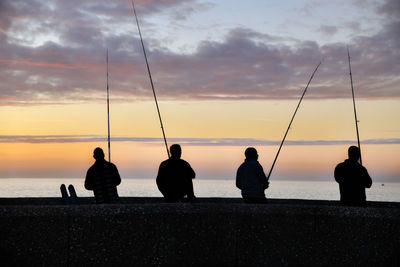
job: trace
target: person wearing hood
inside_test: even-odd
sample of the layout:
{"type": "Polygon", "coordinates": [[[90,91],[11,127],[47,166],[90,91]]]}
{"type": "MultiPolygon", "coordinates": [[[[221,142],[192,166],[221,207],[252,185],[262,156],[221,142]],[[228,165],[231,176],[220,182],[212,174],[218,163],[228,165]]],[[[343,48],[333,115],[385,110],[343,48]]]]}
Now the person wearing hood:
{"type": "Polygon", "coordinates": [[[258,154],[256,149],[252,147],[248,147],[245,151],[245,160],[240,166],[237,171],[236,180],[236,185],[241,191],[244,202],[249,203],[265,203],[266,199],[264,191],[268,188],[269,184],[268,179],[265,174],[262,167],[258,161],[258,154]]]}

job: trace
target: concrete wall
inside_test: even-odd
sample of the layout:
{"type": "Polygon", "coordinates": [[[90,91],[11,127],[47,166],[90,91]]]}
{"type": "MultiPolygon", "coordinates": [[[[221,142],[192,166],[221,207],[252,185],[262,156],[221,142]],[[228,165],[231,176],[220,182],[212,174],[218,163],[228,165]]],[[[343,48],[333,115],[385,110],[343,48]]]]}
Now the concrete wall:
{"type": "Polygon", "coordinates": [[[243,204],[240,199],[201,199],[195,204],[182,203],[174,204],[165,203],[159,198],[124,198],[120,205],[92,205],[93,199],[81,199],[81,206],[63,206],[59,199],[0,199],[0,266],[100,266],[167,265],[211,265],[316,266],[360,265],[375,266],[400,266],[400,203],[370,203],[368,207],[361,208],[340,206],[334,201],[274,200],[264,205],[243,204]]]}

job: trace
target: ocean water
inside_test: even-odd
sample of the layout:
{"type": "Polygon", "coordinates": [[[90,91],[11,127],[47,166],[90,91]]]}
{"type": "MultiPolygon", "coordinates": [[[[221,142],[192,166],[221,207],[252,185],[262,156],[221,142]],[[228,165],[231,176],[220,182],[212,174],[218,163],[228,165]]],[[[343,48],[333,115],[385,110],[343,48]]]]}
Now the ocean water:
{"type": "MultiPolygon", "coordinates": [[[[84,179],[80,178],[48,178],[44,179],[34,178],[0,178],[0,197],[60,197],[60,192],[59,188],[62,183],[68,185],[73,184],[79,196],[85,197],[93,195],[91,191],[87,191],[84,187],[84,179]]],[[[340,195],[337,182],[331,181],[270,181],[270,187],[265,191],[268,198],[299,199],[332,200],[339,200],[340,195]]],[[[240,192],[235,186],[235,181],[230,179],[223,180],[211,179],[194,179],[194,189],[196,197],[241,197],[240,192]]],[[[162,196],[158,190],[154,179],[141,179],[125,178],[118,188],[119,196],[140,197],[160,197],[162,196]]],[[[400,183],[374,183],[371,188],[366,190],[367,196],[367,200],[374,201],[389,201],[400,202],[400,183]]]]}

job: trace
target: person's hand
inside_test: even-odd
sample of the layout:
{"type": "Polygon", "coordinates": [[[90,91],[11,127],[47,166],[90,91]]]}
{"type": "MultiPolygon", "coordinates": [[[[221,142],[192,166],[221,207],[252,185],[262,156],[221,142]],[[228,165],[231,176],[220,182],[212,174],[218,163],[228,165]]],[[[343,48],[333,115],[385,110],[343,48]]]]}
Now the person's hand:
{"type": "Polygon", "coordinates": [[[264,189],[267,189],[269,186],[269,181],[267,181],[264,187],[264,189]]]}

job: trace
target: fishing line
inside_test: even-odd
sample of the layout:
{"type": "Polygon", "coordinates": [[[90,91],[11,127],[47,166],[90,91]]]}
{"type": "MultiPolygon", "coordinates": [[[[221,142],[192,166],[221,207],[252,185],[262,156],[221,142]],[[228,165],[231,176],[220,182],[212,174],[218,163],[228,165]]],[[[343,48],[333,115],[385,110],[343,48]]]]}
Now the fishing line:
{"type": "Polygon", "coordinates": [[[108,130],[108,150],[109,162],[111,162],[110,149],[110,123],[109,106],[109,79],[108,62],[108,49],[107,47],[106,57],[107,75],[107,112],[108,130]]]}
{"type": "Polygon", "coordinates": [[[269,173],[267,177],[269,178],[271,174],[278,157],[289,130],[296,114],[299,107],[310,83],[314,76],[314,75],[321,64],[322,62],[321,60],[313,72],[302,94],[299,102],[292,117],[288,127],[285,133],[282,141],[279,148],[275,158],[272,165],[269,173]]]}
{"type": "Polygon", "coordinates": [[[149,65],[145,48],[141,32],[138,19],[137,14],[135,9],[133,0],[132,1],[132,5],[133,11],[135,18],[140,38],[144,56],[147,68],[151,86],[152,89],[155,102],[160,123],[164,140],[164,141],[168,156],[169,159],[170,157],[170,153],[168,149],[168,146],[166,138],[162,120],[160,112],[156,95],[155,91],[152,77],[149,65]]]}
{"type": "Polygon", "coordinates": [[[352,75],[350,59],[349,49],[347,46],[348,57],[348,61],[349,71],[351,86],[352,93],[353,105],[355,120],[356,129],[358,146],[360,155],[360,163],[362,166],[362,163],[361,152],[359,135],[358,122],[356,109],[354,92],[352,75]]]}

